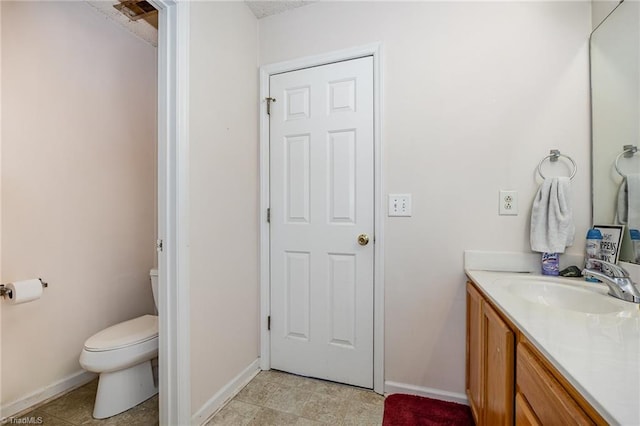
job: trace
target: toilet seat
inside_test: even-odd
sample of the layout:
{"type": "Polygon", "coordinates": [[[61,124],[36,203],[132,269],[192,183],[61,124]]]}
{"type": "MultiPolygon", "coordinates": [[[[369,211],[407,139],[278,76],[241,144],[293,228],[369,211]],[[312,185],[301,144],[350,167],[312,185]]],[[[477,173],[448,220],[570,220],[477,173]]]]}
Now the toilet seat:
{"type": "Polygon", "coordinates": [[[156,357],[158,352],[158,339],[157,316],[145,315],[134,319],[117,324],[93,335],[86,342],[79,361],[82,367],[87,370],[98,373],[108,373],[128,368],[156,357]]]}
{"type": "Polygon", "coordinates": [[[111,351],[139,344],[158,337],[158,317],[153,315],[146,315],[126,321],[125,321],[105,329],[93,335],[85,342],[84,349],[91,352],[111,351]]]}

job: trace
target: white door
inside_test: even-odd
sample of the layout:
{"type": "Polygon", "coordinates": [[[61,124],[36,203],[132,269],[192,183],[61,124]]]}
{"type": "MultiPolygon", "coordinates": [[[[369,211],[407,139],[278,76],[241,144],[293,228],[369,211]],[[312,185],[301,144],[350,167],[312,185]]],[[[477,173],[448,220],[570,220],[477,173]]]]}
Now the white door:
{"type": "Polygon", "coordinates": [[[270,128],[270,187],[271,345],[271,368],[369,388],[373,386],[374,166],[373,77],[373,57],[366,57],[275,75],[270,77],[270,96],[277,101],[271,103],[270,128]]]}

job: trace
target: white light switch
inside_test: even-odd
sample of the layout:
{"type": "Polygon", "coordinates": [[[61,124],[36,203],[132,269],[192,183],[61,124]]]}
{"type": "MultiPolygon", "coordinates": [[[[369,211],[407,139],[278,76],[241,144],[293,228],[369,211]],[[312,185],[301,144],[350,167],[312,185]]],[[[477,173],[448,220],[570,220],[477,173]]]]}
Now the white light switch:
{"type": "Polygon", "coordinates": [[[388,216],[405,216],[407,217],[412,215],[412,198],[411,194],[389,194],[388,216]]]}

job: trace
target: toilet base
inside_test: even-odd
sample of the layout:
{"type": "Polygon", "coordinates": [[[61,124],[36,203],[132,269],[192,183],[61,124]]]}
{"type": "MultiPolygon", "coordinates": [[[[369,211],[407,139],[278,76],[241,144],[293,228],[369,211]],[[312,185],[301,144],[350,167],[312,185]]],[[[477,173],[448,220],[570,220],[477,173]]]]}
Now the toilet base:
{"type": "Polygon", "coordinates": [[[154,383],[151,361],[147,361],[122,370],[100,374],[93,414],[93,418],[102,419],[121,413],[150,398],[159,392],[154,383]]]}

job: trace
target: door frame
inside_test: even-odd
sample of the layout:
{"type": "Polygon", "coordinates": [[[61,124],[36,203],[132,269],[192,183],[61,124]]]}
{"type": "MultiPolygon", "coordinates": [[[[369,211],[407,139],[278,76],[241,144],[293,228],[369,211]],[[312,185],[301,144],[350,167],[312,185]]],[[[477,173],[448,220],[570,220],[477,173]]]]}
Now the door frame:
{"type": "Polygon", "coordinates": [[[259,217],[260,239],[260,366],[262,370],[270,370],[270,337],[267,318],[270,314],[270,229],[267,219],[270,195],[269,191],[270,181],[269,161],[270,157],[269,136],[269,118],[266,112],[265,98],[269,96],[269,80],[271,75],[373,55],[374,91],[374,210],[374,342],[373,354],[374,358],[373,375],[374,391],[380,394],[384,394],[384,225],[383,214],[384,210],[382,156],[382,125],[381,121],[382,89],[381,61],[382,57],[382,43],[375,43],[368,45],[266,65],[260,66],[260,213],[259,217]]]}
{"type": "Polygon", "coordinates": [[[190,335],[188,251],[188,169],[189,139],[188,134],[189,74],[189,2],[177,0],[150,0],[151,4],[159,11],[157,105],[157,132],[158,150],[157,154],[158,228],[158,240],[163,242],[158,251],[159,289],[158,313],[159,317],[159,425],[186,425],[191,423],[190,372],[190,335]]]}

